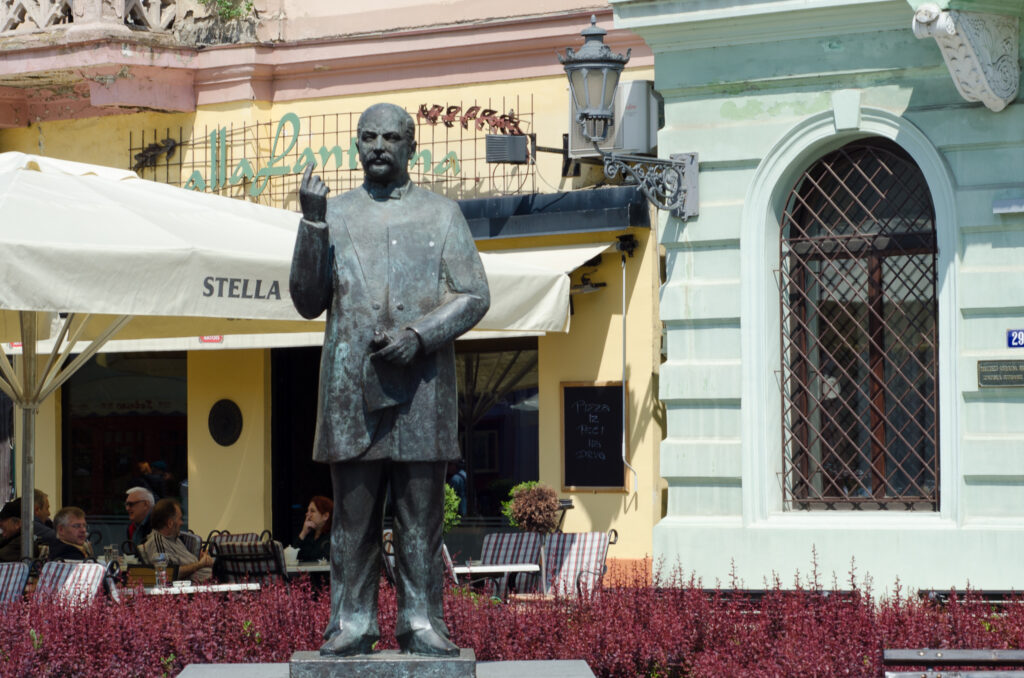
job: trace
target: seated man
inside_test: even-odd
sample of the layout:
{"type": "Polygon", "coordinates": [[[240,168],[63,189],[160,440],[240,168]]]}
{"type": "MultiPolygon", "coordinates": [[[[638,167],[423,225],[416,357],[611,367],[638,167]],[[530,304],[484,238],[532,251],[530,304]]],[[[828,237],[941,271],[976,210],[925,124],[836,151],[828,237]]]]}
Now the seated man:
{"type": "Polygon", "coordinates": [[[7,503],[0,510],[0,562],[14,562],[20,560],[21,556],[21,501],[19,497],[7,503]]]}
{"type": "Polygon", "coordinates": [[[194,582],[201,583],[211,579],[214,559],[204,550],[198,559],[178,538],[183,523],[181,507],[178,501],[169,497],[158,501],[153,509],[151,519],[152,530],[146,541],[140,548],[140,555],[145,562],[153,563],[158,552],[166,554],[168,567],[177,566],[177,579],[190,579],[194,582]]]}
{"type": "Polygon", "coordinates": [[[50,519],[50,504],[48,499],[48,495],[40,490],[34,489],[34,521],[33,532],[36,540],[46,543],[50,543],[56,539],[56,534],[53,527],[53,523],[50,519]]]}
{"type": "Polygon", "coordinates": [[[56,538],[50,542],[49,560],[81,561],[94,558],[92,546],[88,541],[88,528],[84,511],[80,507],[68,506],[58,511],[54,519],[56,538]]]}
{"type": "Polygon", "coordinates": [[[145,542],[151,532],[151,520],[150,515],[155,503],[154,494],[147,488],[136,486],[127,490],[125,505],[130,521],[127,530],[128,539],[137,547],[145,542]]]}

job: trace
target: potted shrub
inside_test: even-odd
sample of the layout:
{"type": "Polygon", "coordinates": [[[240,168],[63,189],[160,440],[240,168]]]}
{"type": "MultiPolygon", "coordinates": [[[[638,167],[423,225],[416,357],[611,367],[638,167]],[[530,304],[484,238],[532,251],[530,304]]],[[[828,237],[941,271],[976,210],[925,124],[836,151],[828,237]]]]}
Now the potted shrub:
{"type": "Polygon", "coordinates": [[[538,533],[541,537],[540,564],[541,587],[543,592],[547,594],[546,561],[545,563],[547,536],[557,530],[558,522],[559,502],[557,493],[551,487],[532,481],[515,486],[510,493],[510,500],[503,505],[503,512],[508,518],[511,525],[525,531],[538,533]]]}

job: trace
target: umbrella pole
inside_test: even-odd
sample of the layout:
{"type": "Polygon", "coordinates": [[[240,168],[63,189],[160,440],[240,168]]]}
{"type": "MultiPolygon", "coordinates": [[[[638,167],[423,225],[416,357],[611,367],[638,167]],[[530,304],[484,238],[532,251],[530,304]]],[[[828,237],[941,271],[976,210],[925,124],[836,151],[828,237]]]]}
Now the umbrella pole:
{"type": "Polygon", "coordinates": [[[33,558],[34,498],[34,450],[35,426],[37,410],[33,407],[25,407],[22,411],[22,418],[23,422],[21,439],[22,455],[22,461],[21,550],[22,558],[33,558]]]}
{"type": "Polygon", "coordinates": [[[22,409],[23,421],[20,444],[22,457],[21,552],[22,558],[30,558],[34,557],[33,538],[35,468],[35,432],[38,397],[36,393],[36,324],[34,314],[22,311],[21,315],[22,347],[22,399],[19,405],[22,409]]]}

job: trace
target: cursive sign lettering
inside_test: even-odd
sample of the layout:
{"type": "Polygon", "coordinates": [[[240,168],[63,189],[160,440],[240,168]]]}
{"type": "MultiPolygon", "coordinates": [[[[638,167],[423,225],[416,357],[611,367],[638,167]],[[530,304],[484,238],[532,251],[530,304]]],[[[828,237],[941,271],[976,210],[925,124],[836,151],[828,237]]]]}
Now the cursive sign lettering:
{"type": "MultiPolygon", "coordinates": [[[[314,164],[323,172],[330,169],[354,171],[358,168],[358,152],[356,136],[351,136],[347,151],[338,145],[330,147],[322,145],[316,150],[311,146],[298,150],[296,161],[285,160],[295,154],[302,131],[300,118],[294,112],[283,115],[276,127],[271,146],[269,160],[257,169],[247,157],[241,157],[228,175],[228,131],[225,126],[213,131],[209,134],[210,154],[210,167],[193,171],[185,184],[185,188],[198,191],[215,190],[237,185],[243,182],[250,182],[249,195],[255,197],[261,195],[274,177],[303,173],[307,165],[314,164]]],[[[435,163],[429,150],[423,150],[410,159],[410,169],[414,169],[417,163],[423,163],[422,173],[459,175],[462,166],[455,151],[448,152],[435,163]]]]}

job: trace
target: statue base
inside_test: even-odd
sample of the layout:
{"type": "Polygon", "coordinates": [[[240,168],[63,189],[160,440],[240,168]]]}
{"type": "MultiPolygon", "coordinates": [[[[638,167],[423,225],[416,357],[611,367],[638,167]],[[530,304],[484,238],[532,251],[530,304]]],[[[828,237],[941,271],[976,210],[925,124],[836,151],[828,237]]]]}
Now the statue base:
{"type": "Polygon", "coordinates": [[[346,657],[322,656],[316,651],[300,651],[293,654],[289,663],[289,678],[476,678],[475,651],[463,648],[458,657],[433,657],[400,653],[396,650],[386,650],[367,655],[357,655],[346,657]]]}

